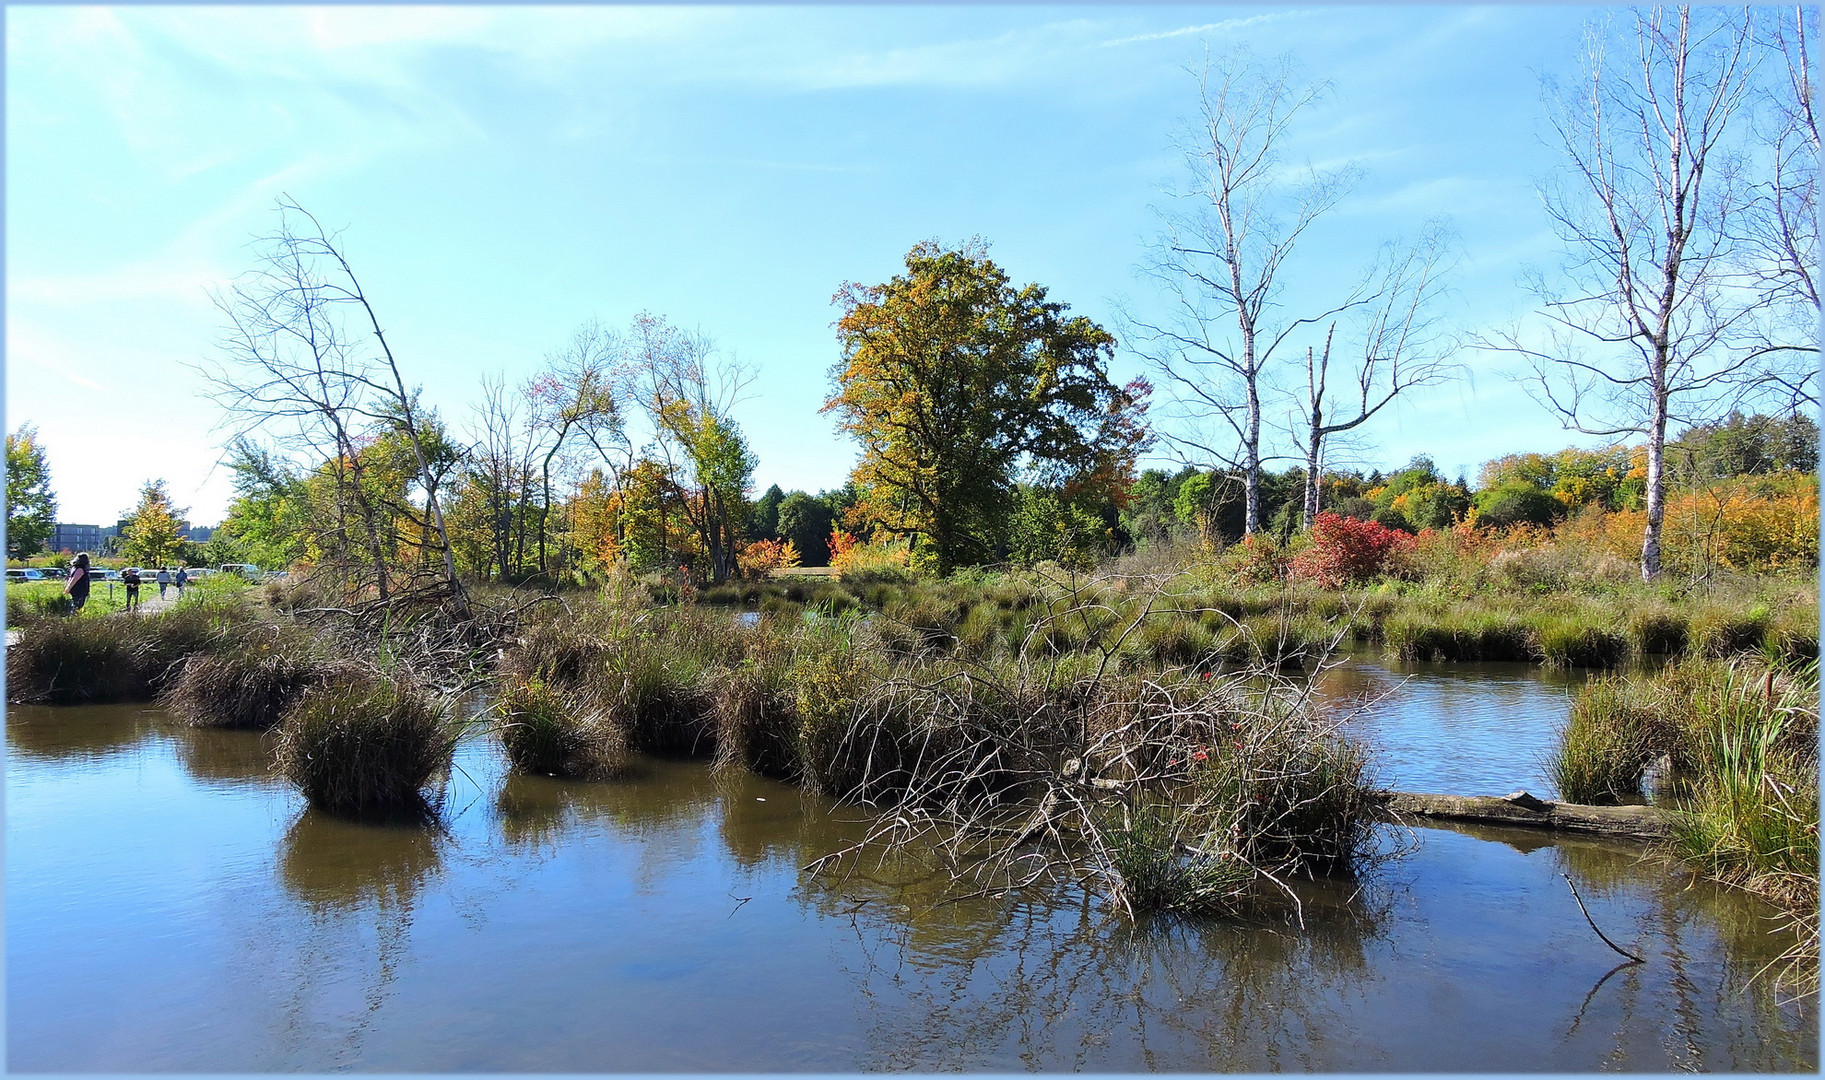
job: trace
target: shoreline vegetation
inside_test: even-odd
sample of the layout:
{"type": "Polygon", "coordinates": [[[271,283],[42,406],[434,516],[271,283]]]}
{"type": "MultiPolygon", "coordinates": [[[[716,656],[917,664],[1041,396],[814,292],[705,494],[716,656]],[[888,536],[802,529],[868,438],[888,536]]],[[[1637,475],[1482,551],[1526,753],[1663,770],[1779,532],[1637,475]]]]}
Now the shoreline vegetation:
{"type": "Polygon", "coordinates": [[[1380,802],[1367,750],[1340,734],[1343,717],[1312,700],[1304,674],[1350,642],[1418,659],[1519,659],[1604,670],[1577,692],[1553,773],[1566,801],[1597,804],[1639,800],[1646,777],[1677,813],[1670,848],[1697,870],[1770,899],[1799,924],[1804,945],[1781,977],[1799,987],[1817,964],[1817,619],[1814,587],[1803,575],[1746,578],[1694,596],[1635,584],[1610,596],[1444,596],[1385,581],[1351,589],[1225,582],[1208,566],[1158,576],[1118,562],[1093,575],[1050,564],[1032,570],[964,571],[939,581],[883,572],[736,582],[680,596],[672,584],[623,577],[598,590],[539,595],[480,586],[460,619],[431,595],[416,604],[333,599],[310,577],[260,590],[216,585],[157,615],[28,618],[7,657],[10,699],[54,703],[159,699],[188,724],[277,728],[279,769],[318,807],[349,815],[435,816],[440,778],[458,738],[496,737],[517,770],[612,782],[645,754],[703,758],[884,811],[865,841],[811,867],[833,873],[866,851],[938,852],[960,894],[995,894],[1052,882],[1079,882],[1131,917],[1154,911],[1227,912],[1297,905],[1288,876],[1350,872],[1379,857],[1372,830],[1380,802]]]}

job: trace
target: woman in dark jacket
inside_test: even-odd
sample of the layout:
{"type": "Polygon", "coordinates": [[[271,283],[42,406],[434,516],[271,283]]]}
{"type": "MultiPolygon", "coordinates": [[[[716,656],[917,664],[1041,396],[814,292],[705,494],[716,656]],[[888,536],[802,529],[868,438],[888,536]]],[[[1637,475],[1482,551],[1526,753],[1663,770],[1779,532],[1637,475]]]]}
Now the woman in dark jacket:
{"type": "Polygon", "coordinates": [[[90,553],[83,552],[76,555],[70,566],[69,575],[64,591],[71,598],[74,612],[80,612],[86,603],[90,590],[90,553]]]}

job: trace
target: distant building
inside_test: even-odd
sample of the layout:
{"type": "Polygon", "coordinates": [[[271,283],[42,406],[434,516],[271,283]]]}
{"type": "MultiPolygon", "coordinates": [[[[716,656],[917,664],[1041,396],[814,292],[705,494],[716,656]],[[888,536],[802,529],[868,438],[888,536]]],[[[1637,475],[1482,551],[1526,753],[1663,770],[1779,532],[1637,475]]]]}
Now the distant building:
{"type": "Polygon", "coordinates": [[[99,526],[93,525],[56,523],[47,547],[53,552],[75,552],[88,551],[93,553],[101,550],[104,536],[114,533],[113,529],[104,530],[99,526]]]}

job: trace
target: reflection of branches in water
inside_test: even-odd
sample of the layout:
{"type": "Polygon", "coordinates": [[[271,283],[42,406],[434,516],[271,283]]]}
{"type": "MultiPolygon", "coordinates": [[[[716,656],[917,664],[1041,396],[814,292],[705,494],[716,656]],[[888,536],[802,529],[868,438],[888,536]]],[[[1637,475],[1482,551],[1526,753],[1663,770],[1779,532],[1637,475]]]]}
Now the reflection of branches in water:
{"type": "Polygon", "coordinates": [[[1006,1068],[1046,1069],[1147,1068],[1156,1052],[1181,1063],[1207,1054],[1212,1068],[1317,1067],[1310,1040],[1326,1025],[1315,1015],[1345,987],[1368,981],[1365,943],[1381,935],[1392,901],[1348,881],[1303,883],[1306,928],[1270,918],[1203,920],[1161,916],[1134,923],[1109,918],[1105,907],[1083,890],[1052,901],[1000,902],[985,899],[945,902],[940,884],[920,879],[910,886],[878,885],[858,874],[840,890],[820,890],[819,908],[856,921],[858,964],[850,970],[871,1025],[869,1069],[1006,1068]]]}
{"type": "Polygon", "coordinates": [[[296,988],[283,1011],[288,1015],[284,1038],[290,1050],[314,1042],[305,1022],[310,1009],[309,994],[324,982],[323,971],[334,972],[358,953],[348,945],[331,939],[351,931],[359,943],[367,916],[372,916],[373,969],[361,979],[362,1011],[345,1033],[338,1064],[345,1066],[357,1060],[369,1025],[384,1003],[409,950],[409,935],[420,893],[441,868],[443,832],[434,821],[356,822],[306,809],[285,834],[278,874],[288,893],[305,903],[311,917],[308,942],[299,952],[300,971],[285,981],[296,988]]]}
{"type": "Polygon", "coordinates": [[[1638,962],[1631,960],[1625,960],[1613,967],[1598,980],[1584,998],[1563,1040],[1569,1043],[1583,1020],[1590,1003],[1597,993],[1614,975],[1638,962]]]}
{"type": "Polygon", "coordinates": [[[7,704],[4,723],[8,750],[23,759],[80,762],[100,759],[130,750],[158,729],[157,713],[138,705],[60,706],[56,707],[7,704]]]}
{"type": "Polygon", "coordinates": [[[1604,1068],[1666,1067],[1659,1062],[1632,1063],[1634,1048],[1657,1042],[1666,1063],[1680,1070],[1711,1070],[1747,1060],[1799,1060],[1817,1059],[1816,1007],[1795,1008],[1754,976],[1784,946],[1771,921],[1772,912],[1751,897],[1696,878],[1685,868],[1663,855],[1605,841],[1562,838],[1553,847],[1554,863],[1586,893],[1611,901],[1601,920],[1609,927],[1635,909],[1632,931],[1613,936],[1645,944],[1646,965],[1623,964],[1628,970],[1614,994],[1599,998],[1596,991],[1616,972],[1608,972],[1585,998],[1563,1038],[1569,1044],[1595,1001],[1601,1013],[1616,1015],[1598,1026],[1611,1040],[1603,1055],[1604,1068]],[[1718,967],[1694,958],[1721,956],[1718,967]]]}

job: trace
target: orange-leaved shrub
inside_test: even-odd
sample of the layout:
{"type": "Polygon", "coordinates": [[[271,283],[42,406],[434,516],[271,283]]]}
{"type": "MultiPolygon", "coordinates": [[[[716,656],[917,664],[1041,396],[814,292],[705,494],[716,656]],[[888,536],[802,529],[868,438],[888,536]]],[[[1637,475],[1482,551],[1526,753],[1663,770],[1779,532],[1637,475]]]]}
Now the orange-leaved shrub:
{"type": "Polygon", "coordinates": [[[899,577],[909,572],[911,549],[904,541],[861,542],[853,535],[839,528],[833,528],[830,541],[830,566],[839,578],[880,574],[899,577]]]}
{"type": "Polygon", "coordinates": [[[737,552],[738,570],[744,578],[764,578],[775,570],[800,566],[800,553],[792,540],[771,540],[764,539],[751,542],[737,552]]]}

